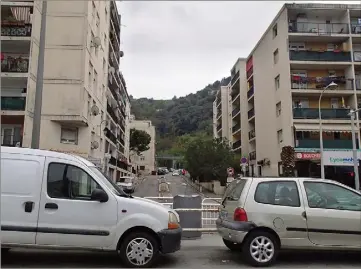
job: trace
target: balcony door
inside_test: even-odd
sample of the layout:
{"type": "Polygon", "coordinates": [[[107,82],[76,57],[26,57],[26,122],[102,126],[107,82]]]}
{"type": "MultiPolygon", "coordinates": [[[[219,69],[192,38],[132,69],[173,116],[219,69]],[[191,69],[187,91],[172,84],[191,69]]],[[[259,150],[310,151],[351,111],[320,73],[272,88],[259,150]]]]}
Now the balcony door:
{"type": "Polygon", "coordinates": [[[1,129],[1,145],[4,146],[21,146],[21,127],[19,126],[9,126],[3,125],[1,129]]]}
{"type": "Polygon", "coordinates": [[[291,71],[292,81],[292,89],[307,89],[308,84],[307,83],[307,71],[301,70],[293,70],[295,71],[291,71]]]}

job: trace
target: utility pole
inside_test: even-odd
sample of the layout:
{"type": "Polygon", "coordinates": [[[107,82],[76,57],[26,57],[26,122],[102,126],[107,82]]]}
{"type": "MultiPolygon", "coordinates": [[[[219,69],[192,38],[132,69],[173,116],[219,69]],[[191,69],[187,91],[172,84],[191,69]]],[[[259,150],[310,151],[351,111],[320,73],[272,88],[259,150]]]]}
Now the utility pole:
{"type": "Polygon", "coordinates": [[[43,85],[44,69],[45,47],[46,20],[47,8],[47,1],[42,1],[42,7],[41,24],[40,33],[39,52],[38,56],[37,77],[36,81],[35,102],[34,107],[33,124],[32,135],[31,148],[38,149],[40,141],[40,129],[41,121],[42,105],[43,85]]]}

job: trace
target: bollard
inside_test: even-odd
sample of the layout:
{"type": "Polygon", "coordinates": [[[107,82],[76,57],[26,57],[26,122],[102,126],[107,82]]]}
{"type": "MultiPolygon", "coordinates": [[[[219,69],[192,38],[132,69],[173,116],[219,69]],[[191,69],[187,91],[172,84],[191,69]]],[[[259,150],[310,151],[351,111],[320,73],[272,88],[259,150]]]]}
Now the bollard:
{"type": "Polygon", "coordinates": [[[173,198],[173,210],[178,208],[183,209],[185,208],[190,209],[198,209],[196,212],[189,210],[185,212],[180,210],[178,213],[180,217],[180,223],[181,227],[185,229],[182,234],[183,239],[197,239],[201,238],[202,232],[196,229],[198,229],[202,228],[202,197],[198,195],[178,195],[173,198]],[[187,231],[187,228],[191,228],[195,229],[194,231],[187,231]]]}

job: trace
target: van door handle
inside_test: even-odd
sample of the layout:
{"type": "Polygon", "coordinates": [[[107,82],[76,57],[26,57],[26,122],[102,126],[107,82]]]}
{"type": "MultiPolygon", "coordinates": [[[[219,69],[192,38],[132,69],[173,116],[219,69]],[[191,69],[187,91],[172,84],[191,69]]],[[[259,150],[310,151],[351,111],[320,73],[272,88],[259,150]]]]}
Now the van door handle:
{"type": "Polygon", "coordinates": [[[45,206],[46,209],[58,209],[58,205],[54,203],[46,203],[45,206]]]}
{"type": "Polygon", "coordinates": [[[303,218],[307,220],[307,215],[305,211],[303,211],[302,214],[301,214],[303,218]]]}
{"type": "Polygon", "coordinates": [[[25,212],[29,213],[32,212],[33,208],[33,206],[34,202],[28,201],[26,202],[25,203],[25,209],[24,207],[25,212]]]}

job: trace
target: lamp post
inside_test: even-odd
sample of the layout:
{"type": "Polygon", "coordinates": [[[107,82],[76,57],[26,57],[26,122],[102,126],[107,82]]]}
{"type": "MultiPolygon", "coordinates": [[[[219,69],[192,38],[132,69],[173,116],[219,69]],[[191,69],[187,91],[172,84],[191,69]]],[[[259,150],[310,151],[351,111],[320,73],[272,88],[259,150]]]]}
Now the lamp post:
{"type": "Polygon", "coordinates": [[[320,95],[319,100],[318,115],[319,113],[319,129],[320,145],[321,171],[321,178],[324,179],[325,179],[324,163],[323,158],[323,135],[321,111],[321,100],[324,92],[329,89],[329,90],[333,90],[337,88],[338,85],[336,83],[332,82],[329,85],[324,88],[320,95]]]}
{"type": "Polygon", "coordinates": [[[356,190],[360,190],[359,174],[358,165],[358,160],[356,142],[356,137],[354,125],[356,123],[354,122],[356,113],[357,113],[361,110],[359,109],[355,109],[357,110],[350,109],[349,115],[351,119],[351,125],[353,150],[353,160],[354,170],[355,178],[354,176],[355,184],[355,188],[356,190]]]}

